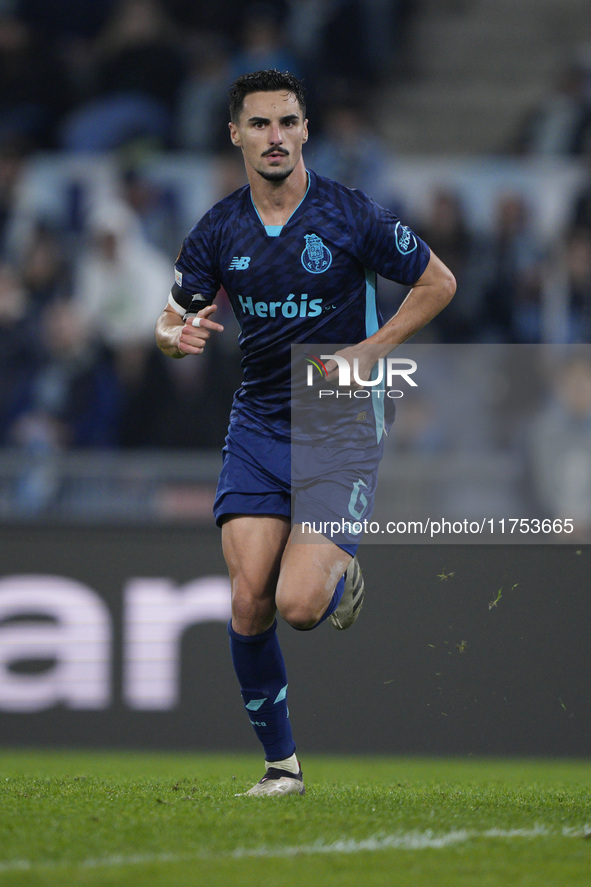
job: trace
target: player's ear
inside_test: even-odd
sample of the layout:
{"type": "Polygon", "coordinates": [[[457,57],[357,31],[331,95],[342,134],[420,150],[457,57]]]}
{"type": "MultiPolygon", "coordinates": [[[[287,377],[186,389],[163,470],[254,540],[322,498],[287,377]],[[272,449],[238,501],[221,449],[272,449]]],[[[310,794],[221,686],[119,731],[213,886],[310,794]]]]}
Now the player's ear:
{"type": "Polygon", "coordinates": [[[303,133],[303,137],[302,139],[303,143],[307,142],[308,138],[308,120],[306,119],[304,120],[303,133]]]}
{"type": "Polygon", "coordinates": [[[239,135],[238,130],[236,126],[233,122],[229,122],[228,126],[229,126],[231,140],[234,146],[241,146],[240,136],[239,135]]]}

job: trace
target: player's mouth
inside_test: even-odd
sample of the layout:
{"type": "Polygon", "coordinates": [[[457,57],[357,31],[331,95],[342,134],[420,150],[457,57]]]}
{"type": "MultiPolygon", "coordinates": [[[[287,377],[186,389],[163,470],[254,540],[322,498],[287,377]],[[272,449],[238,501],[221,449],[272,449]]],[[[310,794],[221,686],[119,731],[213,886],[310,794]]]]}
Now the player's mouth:
{"type": "Polygon", "coordinates": [[[288,152],[282,149],[273,149],[266,152],[261,156],[268,158],[273,159],[279,159],[284,156],[288,156],[288,152]]]}

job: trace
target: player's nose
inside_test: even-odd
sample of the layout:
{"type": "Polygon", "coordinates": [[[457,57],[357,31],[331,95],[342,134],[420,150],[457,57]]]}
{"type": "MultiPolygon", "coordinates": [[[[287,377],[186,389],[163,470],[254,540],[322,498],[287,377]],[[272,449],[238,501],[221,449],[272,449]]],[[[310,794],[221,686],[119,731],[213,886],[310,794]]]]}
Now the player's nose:
{"type": "Polygon", "coordinates": [[[269,140],[270,144],[274,145],[281,144],[282,140],[281,131],[279,125],[275,124],[270,126],[269,133],[269,140]]]}

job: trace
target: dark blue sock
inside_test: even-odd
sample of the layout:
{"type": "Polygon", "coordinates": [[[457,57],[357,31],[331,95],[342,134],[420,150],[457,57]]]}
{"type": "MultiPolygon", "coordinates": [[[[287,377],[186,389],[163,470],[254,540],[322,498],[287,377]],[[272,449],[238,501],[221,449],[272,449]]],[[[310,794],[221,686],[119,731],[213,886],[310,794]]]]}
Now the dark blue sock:
{"type": "Polygon", "coordinates": [[[259,635],[251,636],[240,635],[228,624],[232,660],[240,684],[242,697],[251,723],[264,749],[266,761],[282,760],[292,755],[295,751],[286,699],[287,689],[287,676],[284,662],[276,632],[277,621],[272,627],[259,635]]]}
{"type": "Polygon", "coordinates": [[[314,628],[321,624],[324,621],[334,612],[341,600],[344,590],[345,580],[345,576],[343,575],[338,582],[330,602],[324,614],[314,628]]]}

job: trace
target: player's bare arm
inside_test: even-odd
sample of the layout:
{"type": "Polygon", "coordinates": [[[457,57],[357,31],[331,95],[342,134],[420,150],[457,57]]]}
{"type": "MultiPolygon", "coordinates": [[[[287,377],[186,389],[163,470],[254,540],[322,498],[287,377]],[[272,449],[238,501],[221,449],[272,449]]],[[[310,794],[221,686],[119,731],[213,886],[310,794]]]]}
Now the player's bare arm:
{"type": "Polygon", "coordinates": [[[222,332],[225,327],[209,318],[217,311],[217,305],[209,305],[202,309],[195,315],[186,319],[168,304],[158,319],[156,326],[156,341],[158,346],[163,353],[172,358],[179,359],[191,354],[201,354],[212,332],[222,332]],[[194,324],[198,318],[199,324],[194,324]]]}
{"type": "MultiPolygon", "coordinates": [[[[390,353],[392,349],[412,337],[431,321],[452,299],[456,290],[456,283],[454,275],[440,259],[432,252],[424,272],[412,287],[396,314],[374,334],[357,345],[344,349],[338,353],[350,360],[357,357],[360,378],[369,379],[375,362],[390,353]],[[372,347],[366,348],[369,343],[372,347]]],[[[330,380],[337,377],[337,366],[331,361],[328,366],[330,380]]]]}
{"type": "Polygon", "coordinates": [[[405,342],[430,322],[452,299],[456,290],[456,281],[454,276],[444,263],[432,252],[429,261],[423,273],[410,290],[396,314],[375,333],[366,340],[367,343],[378,346],[384,346],[383,356],[387,355],[392,348],[405,342]]]}

